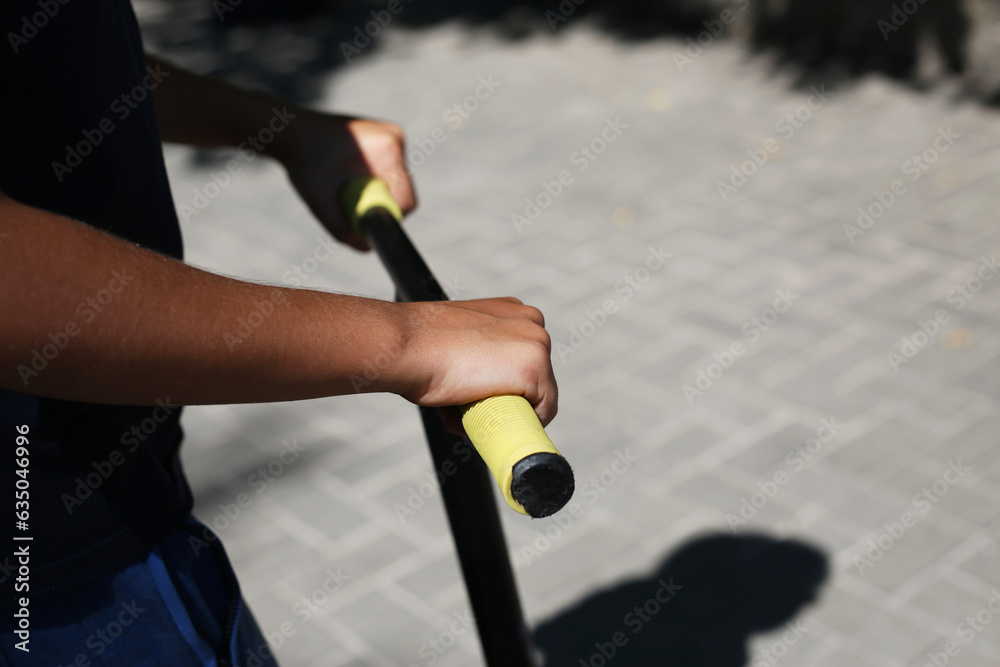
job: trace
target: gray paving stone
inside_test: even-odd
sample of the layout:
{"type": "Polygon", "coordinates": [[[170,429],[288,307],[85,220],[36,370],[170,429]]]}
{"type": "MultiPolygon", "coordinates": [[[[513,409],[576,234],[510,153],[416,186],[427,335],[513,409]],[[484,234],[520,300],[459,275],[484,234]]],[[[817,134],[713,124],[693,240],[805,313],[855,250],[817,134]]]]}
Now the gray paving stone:
{"type": "MultiPolygon", "coordinates": [[[[835,588],[829,588],[825,591],[823,604],[830,612],[822,615],[822,622],[847,637],[854,643],[861,645],[869,655],[867,664],[910,664],[910,659],[918,656],[917,650],[911,640],[922,635],[922,629],[908,620],[884,610],[877,605],[835,588]],[[874,658],[880,658],[882,663],[874,662],[874,658]]],[[[856,653],[848,648],[848,654],[856,653]]]]}
{"type": "Polygon", "coordinates": [[[407,665],[421,660],[418,651],[426,639],[437,637],[442,631],[447,629],[447,622],[441,629],[430,619],[420,619],[396,604],[381,592],[376,592],[357,600],[343,609],[342,613],[345,618],[350,619],[350,628],[368,645],[370,651],[396,665],[407,665]],[[399,641],[387,640],[387,638],[399,637],[401,632],[405,637],[414,639],[399,641]],[[420,637],[424,637],[420,642],[415,640],[420,637]]]}
{"type": "MultiPolygon", "coordinates": [[[[412,31],[387,29],[378,51],[330,74],[316,105],[398,120],[412,143],[430,135],[450,105],[470,94],[479,75],[492,72],[504,84],[414,172],[422,205],[406,226],[439,277],[459,299],[513,294],[543,309],[553,340],[564,342],[608,298],[622,306],[573,356],[555,360],[562,410],[548,431],[577,471],[582,512],[535,562],[527,565],[522,548],[557,521],[530,521],[500,506],[526,613],[534,621],[553,617],[600,588],[650,570],[691,536],[731,530],[724,518],[784,466],[786,453],[812,436],[820,417],[836,416],[846,428],[756,512],[747,529],[818,544],[836,569],[805,617],[811,630],[780,664],[921,666],[965,608],[999,585],[1000,466],[997,368],[1000,280],[991,282],[959,311],[946,296],[1000,246],[995,220],[995,165],[1000,157],[1000,123],[995,111],[952,99],[944,88],[922,93],[871,75],[844,87],[725,203],[716,185],[807,96],[738,43],[717,43],[680,74],[670,56],[684,41],[670,38],[625,45],[580,23],[553,39],[541,36],[514,43],[457,24],[412,31]],[[860,578],[846,555],[911,507],[911,496],[935,477],[926,465],[960,458],[975,466],[978,482],[956,485],[860,578]],[[788,285],[803,296],[701,396],[689,403],[680,389],[732,342],[743,339],[742,324],[772,303],[775,288],[788,285]],[[953,315],[944,332],[894,374],[885,356],[939,307],[953,315]],[[575,182],[520,235],[509,218],[562,169],[573,170],[575,182]],[[902,165],[951,124],[963,137],[917,182],[908,181],[902,165]],[[584,172],[576,172],[569,155],[617,115],[630,127],[584,172]],[[843,229],[895,179],[904,179],[907,191],[852,244],[843,229]],[[626,303],[614,285],[644,262],[650,244],[674,254],[626,303]],[[592,503],[589,483],[627,446],[641,460],[592,503]],[[650,91],[673,102],[667,110],[649,108],[650,91]]],[[[203,520],[213,520],[289,437],[307,445],[307,452],[220,532],[265,633],[293,620],[297,632],[277,652],[283,665],[427,665],[419,647],[445,630],[450,614],[466,607],[437,489],[402,523],[396,514],[432,471],[416,410],[396,396],[352,396],[268,406],[212,406],[187,409],[184,459],[203,520]],[[292,613],[294,602],[318,587],[332,564],[356,578],[305,623],[292,613]]],[[[183,230],[189,261],[214,271],[281,284],[287,271],[314,251],[320,231],[274,164],[254,163],[183,230]]],[[[344,249],[310,275],[305,286],[392,299],[392,288],[377,260],[344,249]]],[[[211,178],[185,148],[165,151],[176,204],[184,203],[211,178]]],[[[948,664],[975,667],[999,661],[992,626],[948,664]]],[[[468,633],[435,664],[458,667],[481,662],[474,638],[468,633]]],[[[750,656],[777,636],[765,633],[749,642],[750,656]]]]}
{"type": "MultiPolygon", "coordinates": [[[[864,538],[860,544],[868,548],[868,539],[878,540],[880,535],[887,535],[884,544],[890,544],[889,549],[875,550],[883,556],[877,560],[867,557],[872,567],[864,567],[860,574],[865,581],[886,591],[891,591],[935,561],[957,547],[962,536],[942,526],[940,521],[931,510],[929,514],[917,517],[921,521],[907,530],[898,538],[892,537],[891,532],[892,528],[880,526],[868,538],[864,538]]],[[[905,507],[900,509],[899,514],[891,523],[901,525],[898,517],[913,508],[905,507]]],[[[857,576],[862,565],[847,570],[851,576],[857,576]]]]}
{"type": "MultiPolygon", "coordinates": [[[[969,616],[973,616],[987,604],[992,593],[990,590],[971,592],[965,587],[960,587],[949,581],[945,580],[936,582],[913,598],[913,603],[931,614],[946,620],[943,626],[948,631],[941,636],[939,643],[943,645],[947,639],[955,639],[956,628],[969,616]]],[[[991,633],[984,637],[987,642],[999,636],[991,633]]]]}

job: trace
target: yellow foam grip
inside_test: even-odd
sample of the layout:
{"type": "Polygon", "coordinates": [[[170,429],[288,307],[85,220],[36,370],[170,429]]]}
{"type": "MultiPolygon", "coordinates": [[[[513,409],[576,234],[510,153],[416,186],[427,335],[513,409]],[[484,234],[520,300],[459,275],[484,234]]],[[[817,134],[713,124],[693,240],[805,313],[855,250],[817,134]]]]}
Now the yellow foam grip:
{"type": "Polygon", "coordinates": [[[359,221],[368,211],[374,208],[383,208],[387,210],[398,220],[402,220],[403,214],[398,204],[391,195],[387,184],[383,180],[370,177],[361,177],[350,180],[344,187],[342,191],[342,201],[353,226],[356,231],[363,236],[362,232],[359,227],[359,221]]]}
{"type": "Polygon", "coordinates": [[[511,490],[514,465],[522,459],[532,454],[545,452],[559,454],[558,450],[549,439],[532,407],[521,395],[500,395],[479,400],[465,406],[462,419],[464,428],[495,478],[508,504],[522,514],[529,514],[513,497],[511,490]]]}
{"type": "MultiPolygon", "coordinates": [[[[513,497],[511,489],[514,465],[524,458],[535,453],[559,453],[548,437],[532,407],[523,397],[515,395],[500,395],[479,400],[463,407],[463,426],[496,480],[507,503],[517,512],[527,515],[526,510],[513,497]]],[[[398,220],[402,220],[402,211],[389,192],[387,184],[382,180],[370,177],[361,177],[349,181],[343,188],[342,201],[354,227],[360,234],[359,221],[369,210],[380,207],[386,209],[398,220]]]]}

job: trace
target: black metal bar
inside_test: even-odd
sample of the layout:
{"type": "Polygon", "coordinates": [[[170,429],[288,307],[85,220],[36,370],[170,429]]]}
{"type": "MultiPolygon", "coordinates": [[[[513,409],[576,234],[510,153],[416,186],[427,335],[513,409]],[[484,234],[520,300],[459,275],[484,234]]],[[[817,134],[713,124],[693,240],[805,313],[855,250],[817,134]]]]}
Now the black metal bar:
{"type": "Polygon", "coordinates": [[[448,301],[447,296],[399,223],[386,210],[375,208],[368,213],[360,220],[360,225],[367,239],[376,251],[391,277],[397,291],[397,300],[406,302],[427,301],[448,301]]]}
{"type": "MultiPolygon", "coordinates": [[[[440,486],[444,504],[487,665],[491,667],[536,667],[530,634],[525,623],[497,507],[492,490],[494,483],[488,468],[469,442],[456,451],[456,436],[447,431],[436,408],[421,408],[421,414],[440,486]]],[[[360,227],[387,269],[395,285],[398,301],[446,301],[447,296],[398,222],[384,209],[373,209],[360,220],[360,227]]]]}

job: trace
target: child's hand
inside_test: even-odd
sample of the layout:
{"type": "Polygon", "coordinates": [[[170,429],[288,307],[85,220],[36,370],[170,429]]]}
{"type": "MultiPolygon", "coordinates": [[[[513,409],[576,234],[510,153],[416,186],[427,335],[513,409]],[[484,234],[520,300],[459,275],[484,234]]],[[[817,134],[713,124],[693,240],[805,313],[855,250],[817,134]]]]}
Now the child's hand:
{"type": "Polygon", "coordinates": [[[371,175],[382,179],[388,184],[391,193],[405,214],[417,206],[412,183],[405,164],[403,131],[397,124],[325,114],[303,110],[289,127],[279,158],[285,167],[293,185],[316,217],[338,240],[359,250],[369,250],[369,245],[353,229],[343,213],[340,195],[341,187],[352,178],[371,175]]]}
{"type": "MultiPolygon", "coordinates": [[[[409,324],[409,337],[397,378],[399,385],[388,389],[421,406],[457,406],[497,394],[514,394],[524,396],[533,407],[543,425],[549,424],[557,412],[558,392],[551,364],[551,340],[544,328],[544,319],[540,311],[511,297],[465,301],[400,304],[405,309],[404,318],[409,324]]],[[[462,434],[461,422],[454,411],[443,411],[448,429],[462,434]]]]}

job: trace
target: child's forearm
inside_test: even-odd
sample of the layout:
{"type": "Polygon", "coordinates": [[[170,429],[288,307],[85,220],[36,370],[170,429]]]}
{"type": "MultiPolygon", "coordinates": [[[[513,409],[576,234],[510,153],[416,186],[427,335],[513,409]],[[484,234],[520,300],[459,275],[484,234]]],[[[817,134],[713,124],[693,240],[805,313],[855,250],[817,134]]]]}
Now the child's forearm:
{"type": "Polygon", "coordinates": [[[138,247],[74,221],[0,197],[0,354],[0,387],[48,397],[104,403],[151,404],[157,400],[180,404],[284,401],[365,391],[391,391],[423,405],[455,405],[500,392],[525,395],[546,422],[555,414],[556,392],[549,362],[549,340],[537,311],[510,298],[450,303],[399,304],[342,295],[248,283],[212,274],[138,247]]]}
{"type": "Polygon", "coordinates": [[[5,236],[0,245],[0,299],[5,315],[0,320],[0,382],[4,388],[60,398],[115,403],[151,403],[158,398],[183,403],[209,403],[290,400],[352,391],[350,375],[364,372],[364,361],[385,347],[396,349],[407,343],[399,309],[380,301],[242,282],[205,272],[94,230],[86,225],[5,199],[0,204],[0,225],[5,236]]]}

